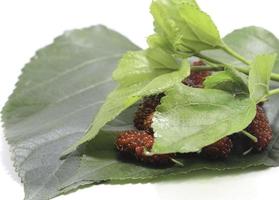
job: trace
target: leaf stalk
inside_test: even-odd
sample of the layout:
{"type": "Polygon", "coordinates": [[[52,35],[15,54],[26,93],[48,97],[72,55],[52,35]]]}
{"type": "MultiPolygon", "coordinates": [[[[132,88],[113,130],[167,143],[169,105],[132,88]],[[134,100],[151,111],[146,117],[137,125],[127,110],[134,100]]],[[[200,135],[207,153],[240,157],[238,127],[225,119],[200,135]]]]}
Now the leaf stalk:
{"type": "MultiPolygon", "coordinates": [[[[232,65],[230,65],[226,64],[219,61],[213,58],[211,58],[199,53],[197,53],[196,56],[207,61],[209,61],[209,63],[212,63],[217,66],[208,66],[200,67],[202,66],[196,67],[192,67],[191,70],[194,71],[208,71],[206,70],[213,71],[223,71],[225,67],[228,67],[232,65]]],[[[243,74],[249,75],[249,67],[245,66],[246,67],[236,66],[232,66],[233,67],[240,72],[245,73],[243,74]]],[[[271,76],[271,80],[278,82],[279,82],[279,74],[275,73],[272,73],[271,76]]]]}
{"type": "Polygon", "coordinates": [[[243,129],[242,133],[252,140],[252,141],[256,143],[258,140],[257,138],[250,133],[244,130],[243,129]]]}
{"type": "Polygon", "coordinates": [[[225,44],[221,47],[226,53],[227,53],[237,59],[243,63],[247,65],[248,65],[252,64],[243,57],[239,54],[233,50],[228,46],[225,44]]]}
{"type": "Polygon", "coordinates": [[[279,88],[271,90],[270,90],[267,96],[269,97],[274,95],[278,95],[279,93],[279,88]]]}

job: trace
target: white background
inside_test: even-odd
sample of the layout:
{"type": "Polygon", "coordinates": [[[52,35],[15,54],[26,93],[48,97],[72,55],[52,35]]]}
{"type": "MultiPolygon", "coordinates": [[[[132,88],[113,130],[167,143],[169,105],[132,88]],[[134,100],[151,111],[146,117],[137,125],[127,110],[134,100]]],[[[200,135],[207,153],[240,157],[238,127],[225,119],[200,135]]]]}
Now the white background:
{"type": "MultiPolygon", "coordinates": [[[[0,107],[2,108],[13,89],[22,68],[34,54],[36,50],[52,42],[53,38],[67,30],[85,27],[96,24],[104,24],[120,32],[142,47],[146,47],[145,39],[152,31],[152,19],[149,13],[150,0],[36,0],[0,0],[0,107]]],[[[160,199],[167,200],[171,199],[212,200],[251,200],[276,199],[279,179],[279,167],[265,170],[239,174],[224,174],[216,176],[189,176],[173,179],[166,179],[162,181],[142,184],[112,185],[100,185],[81,190],[66,196],[60,196],[56,200],[93,199],[117,199],[126,200],[160,199]]],[[[223,36],[236,28],[251,25],[263,26],[279,36],[279,27],[278,23],[279,15],[278,8],[279,2],[274,0],[230,0],[225,1],[215,0],[198,0],[202,8],[211,15],[223,36]]],[[[23,188],[13,169],[7,145],[4,139],[1,128],[0,139],[0,198],[12,200],[23,199],[24,195],[23,188]]]]}

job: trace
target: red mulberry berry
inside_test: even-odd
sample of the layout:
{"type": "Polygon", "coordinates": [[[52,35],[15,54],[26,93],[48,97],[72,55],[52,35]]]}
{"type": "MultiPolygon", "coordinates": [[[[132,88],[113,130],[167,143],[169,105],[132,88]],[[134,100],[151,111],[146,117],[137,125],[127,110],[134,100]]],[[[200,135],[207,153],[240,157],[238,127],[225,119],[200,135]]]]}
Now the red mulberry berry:
{"type": "Polygon", "coordinates": [[[269,121],[262,106],[258,105],[257,106],[257,111],[256,115],[254,119],[251,123],[246,130],[257,138],[259,140],[255,143],[253,143],[254,149],[258,150],[256,151],[261,151],[265,149],[266,149],[272,138],[272,129],[269,123],[269,121]]]}
{"type": "MultiPolygon", "coordinates": [[[[209,71],[203,71],[199,72],[191,72],[190,76],[183,80],[182,83],[189,86],[197,88],[203,88],[203,83],[206,78],[207,77],[211,75],[211,72],[209,71]]],[[[201,66],[205,64],[201,61],[197,61],[192,64],[192,66],[201,66]]]]}
{"type": "Polygon", "coordinates": [[[161,94],[158,94],[160,95],[155,95],[148,97],[144,98],[143,102],[140,104],[138,109],[136,113],[135,112],[134,125],[138,130],[146,130],[150,132],[152,132],[152,127],[151,129],[153,114],[154,113],[156,108],[160,103],[161,98],[165,95],[161,94]]]}
{"type": "Polygon", "coordinates": [[[171,154],[162,154],[158,155],[146,156],[144,153],[145,150],[151,150],[152,147],[154,142],[154,139],[152,135],[145,131],[136,131],[130,130],[132,131],[126,131],[121,133],[117,138],[116,142],[116,146],[117,150],[121,153],[125,155],[129,155],[134,157],[138,160],[147,163],[155,165],[162,166],[168,165],[173,163],[171,160],[171,154]]]}
{"type": "Polygon", "coordinates": [[[218,159],[226,159],[232,150],[233,146],[231,139],[228,137],[226,137],[210,145],[203,148],[201,154],[206,158],[215,160],[218,159]]]}

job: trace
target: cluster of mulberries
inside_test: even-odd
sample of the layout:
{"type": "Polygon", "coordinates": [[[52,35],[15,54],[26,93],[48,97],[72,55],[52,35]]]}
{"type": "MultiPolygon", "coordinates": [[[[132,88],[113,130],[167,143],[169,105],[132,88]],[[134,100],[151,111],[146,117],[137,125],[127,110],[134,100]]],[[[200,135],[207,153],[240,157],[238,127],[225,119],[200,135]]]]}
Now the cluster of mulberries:
{"type": "Polygon", "coordinates": [[[257,138],[257,142],[253,143],[253,148],[257,151],[261,151],[265,149],[266,149],[272,138],[272,129],[269,123],[269,121],[264,110],[262,106],[258,105],[256,115],[254,119],[251,123],[247,128],[246,130],[257,138]]]}
{"type": "MultiPolygon", "coordinates": [[[[152,164],[158,166],[163,166],[173,164],[172,159],[175,154],[166,154],[149,156],[145,155],[145,150],[151,150],[154,142],[153,131],[151,126],[154,112],[164,94],[159,94],[144,98],[135,114],[134,121],[134,126],[139,130],[126,131],[122,132],[118,137],[116,141],[116,149],[123,155],[128,155],[133,157],[142,162],[152,164]]],[[[239,153],[243,153],[250,149],[254,149],[256,151],[262,151],[266,149],[272,138],[272,130],[262,105],[257,105],[257,113],[254,119],[246,129],[246,131],[253,135],[257,138],[257,142],[254,142],[246,136],[241,133],[236,133],[228,137],[223,138],[216,142],[203,148],[199,155],[205,158],[214,160],[219,159],[227,159],[231,152],[239,153]]],[[[203,88],[203,83],[207,76],[211,75],[211,71],[204,71],[202,72],[191,72],[190,76],[182,81],[185,85],[198,88],[203,88]]],[[[200,61],[193,63],[193,66],[200,66],[204,64],[200,61]]]]}
{"type": "Polygon", "coordinates": [[[157,155],[147,156],[144,154],[145,150],[150,151],[152,147],[154,142],[154,138],[149,132],[145,131],[140,131],[133,130],[129,131],[125,131],[120,134],[117,138],[116,142],[116,146],[117,150],[121,152],[123,154],[133,157],[142,162],[158,166],[163,166],[172,164],[172,163],[171,159],[173,155],[169,154],[163,154],[157,155]]]}

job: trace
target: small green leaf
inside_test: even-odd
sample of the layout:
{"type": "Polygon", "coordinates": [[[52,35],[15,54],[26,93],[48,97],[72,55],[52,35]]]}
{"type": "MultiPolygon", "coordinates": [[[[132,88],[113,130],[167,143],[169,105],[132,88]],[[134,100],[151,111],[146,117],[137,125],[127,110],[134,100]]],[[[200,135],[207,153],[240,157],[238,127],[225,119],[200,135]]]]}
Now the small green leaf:
{"type": "Polygon", "coordinates": [[[161,68],[159,67],[163,66],[172,70],[176,70],[179,69],[180,65],[177,62],[175,58],[171,56],[172,55],[168,53],[161,48],[149,48],[151,49],[147,49],[147,56],[151,59],[152,59],[161,64],[162,65],[157,67],[161,68]]]}
{"type": "Polygon", "coordinates": [[[189,76],[190,74],[190,65],[188,61],[189,60],[183,60],[181,63],[181,68],[171,73],[160,75],[162,76],[159,76],[153,80],[144,88],[135,94],[135,96],[146,96],[158,93],[158,91],[162,92],[172,87],[177,83],[180,83],[184,78],[189,76]]]}
{"type": "Polygon", "coordinates": [[[203,50],[212,49],[216,49],[224,45],[216,27],[209,16],[203,12],[198,8],[192,4],[187,3],[178,1],[168,0],[154,0],[151,7],[151,12],[155,20],[155,31],[157,32],[161,39],[157,35],[156,39],[157,40],[153,39],[153,43],[162,44],[159,46],[168,46],[172,45],[172,49],[178,54],[183,54],[186,56],[192,55],[203,50]]]}
{"type": "Polygon", "coordinates": [[[274,64],[276,60],[277,54],[271,54],[267,55],[264,55],[256,56],[252,63],[250,67],[249,78],[249,85],[250,97],[256,102],[260,102],[265,100],[266,95],[268,95],[269,90],[270,78],[272,70],[273,70],[274,64]]]}
{"type": "Polygon", "coordinates": [[[215,142],[224,137],[240,131],[247,127],[254,117],[256,110],[256,104],[248,97],[242,96],[238,97],[225,91],[213,89],[200,89],[188,87],[182,84],[178,84],[172,89],[166,92],[166,96],[162,99],[161,103],[157,108],[153,120],[152,126],[155,132],[155,142],[151,152],[156,153],[163,153],[178,152],[183,153],[192,152],[196,152],[202,149],[203,147],[215,142]]]}
{"type": "Polygon", "coordinates": [[[177,70],[177,63],[172,66],[168,65],[176,61],[172,57],[160,50],[154,54],[154,50],[145,50],[147,51],[130,52],[125,55],[121,60],[117,69],[113,74],[113,78],[120,84],[107,98],[84,137],[64,153],[65,155],[76,149],[80,145],[93,139],[105,124],[112,120],[122,112],[142,98],[142,97],[162,92],[171,87],[182,80],[190,74],[190,65],[183,62],[181,67],[177,70]],[[161,57],[165,56],[163,60],[165,63],[160,60],[158,54],[162,52],[161,57]],[[156,55],[153,59],[152,55],[156,55]]]}
{"type": "Polygon", "coordinates": [[[230,93],[238,95],[242,94],[247,95],[249,94],[248,85],[248,81],[247,76],[243,74],[232,68],[225,68],[225,71],[219,72],[216,73],[210,76],[208,76],[204,82],[204,87],[210,89],[218,89],[230,92],[230,93]]]}
{"type": "Polygon", "coordinates": [[[172,45],[166,38],[161,36],[158,34],[154,34],[150,36],[149,36],[147,40],[148,44],[150,48],[159,48],[164,49],[164,51],[168,52],[170,54],[174,54],[173,46],[172,45]]]}

